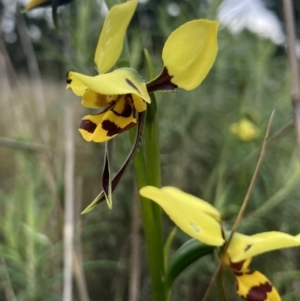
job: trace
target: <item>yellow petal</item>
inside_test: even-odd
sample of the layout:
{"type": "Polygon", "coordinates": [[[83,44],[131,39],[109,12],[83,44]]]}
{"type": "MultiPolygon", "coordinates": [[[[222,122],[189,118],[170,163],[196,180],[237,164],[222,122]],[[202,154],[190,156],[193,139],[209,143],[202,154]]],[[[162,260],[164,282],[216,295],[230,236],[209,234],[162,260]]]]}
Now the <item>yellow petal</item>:
{"type": "Polygon", "coordinates": [[[146,110],[146,104],[143,99],[138,96],[134,94],[132,94],[132,95],[134,106],[137,111],[138,112],[142,112],[146,110]]]}
{"type": "Polygon", "coordinates": [[[169,186],[167,187],[163,187],[162,190],[175,198],[180,199],[181,202],[186,203],[192,203],[199,207],[198,208],[197,211],[201,211],[211,216],[220,222],[221,218],[219,211],[209,203],[203,200],[185,192],[175,187],[171,187],[169,186]]]}
{"type": "Polygon", "coordinates": [[[237,136],[240,140],[246,141],[250,141],[257,138],[259,135],[259,130],[257,126],[249,120],[244,118],[239,121],[239,122],[231,124],[230,127],[230,132],[237,136]]]}
{"type": "Polygon", "coordinates": [[[265,232],[249,236],[238,233],[235,233],[227,251],[233,263],[234,262],[238,262],[257,255],[263,253],[275,250],[284,248],[300,246],[300,235],[294,236],[281,232],[272,231],[274,232],[265,232]]]}
{"type": "MultiPolygon", "coordinates": [[[[86,115],[82,120],[80,126],[79,131],[84,139],[87,141],[103,142],[109,140],[106,134],[106,130],[104,133],[103,129],[101,133],[102,125],[101,123],[106,112],[102,113],[93,115],[86,115]],[[95,134],[96,131],[98,131],[98,135],[95,134]]],[[[109,138],[113,138],[113,135],[112,137],[109,138]]]]}
{"type": "Polygon", "coordinates": [[[223,244],[224,240],[222,236],[220,223],[218,222],[212,217],[202,211],[203,206],[202,201],[198,202],[197,198],[193,199],[192,198],[182,199],[174,196],[174,194],[168,192],[163,189],[161,189],[151,186],[147,186],[140,189],[140,194],[145,197],[152,200],[162,207],[163,209],[180,229],[192,237],[207,244],[215,246],[219,246],[223,244]]]}
{"type": "Polygon", "coordinates": [[[195,20],[186,23],[177,29],[170,35],[165,44],[163,49],[162,58],[170,76],[173,76],[171,82],[184,89],[191,90],[197,87],[204,79],[206,77],[214,62],[216,57],[218,48],[217,43],[217,35],[218,23],[214,21],[202,20],[195,20]]]}
{"type": "Polygon", "coordinates": [[[146,86],[139,74],[135,70],[131,68],[121,68],[115,70],[112,72],[95,76],[88,76],[78,73],[72,71],[68,73],[67,80],[67,88],[71,88],[74,93],[79,96],[82,96],[87,88],[99,94],[109,95],[113,95],[132,94],[137,95],[145,101],[149,103],[151,102],[149,95],[147,91],[146,86]]]}
{"type": "Polygon", "coordinates": [[[102,113],[95,115],[88,115],[83,118],[79,130],[83,137],[86,141],[103,142],[107,141],[119,134],[135,125],[137,121],[134,117],[134,110],[132,101],[131,96],[128,95],[120,97],[115,106],[102,113]]]}
{"type": "Polygon", "coordinates": [[[86,107],[91,108],[99,108],[107,106],[108,104],[117,99],[117,96],[115,95],[105,95],[97,93],[89,89],[87,89],[82,96],[83,96],[81,104],[86,107]]]}
{"type": "Polygon", "coordinates": [[[138,1],[136,0],[132,0],[118,5],[113,6],[107,15],[100,36],[96,50],[94,60],[99,72],[101,73],[105,73],[110,70],[117,61],[122,51],[123,47],[124,39],[126,32],[128,26],[136,8],[138,1]]]}
{"type": "Polygon", "coordinates": [[[251,301],[280,301],[281,299],[276,289],[268,279],[264,275],[257,271],[253,271],[255,272],[250,272],[242,274],[237,274],[235,275],[237,283],[237,294],[246,300],[251,301]]]}
{"type": "Polygon", "coordinates": [[[72,71],[67,73],[67,84],[66,89],[71,88],[74,94],[78,96],[83,96],[85,92],[89,89],[88,86],[83,83],[79,75],[82,75],[80,74],[72,71]]]}

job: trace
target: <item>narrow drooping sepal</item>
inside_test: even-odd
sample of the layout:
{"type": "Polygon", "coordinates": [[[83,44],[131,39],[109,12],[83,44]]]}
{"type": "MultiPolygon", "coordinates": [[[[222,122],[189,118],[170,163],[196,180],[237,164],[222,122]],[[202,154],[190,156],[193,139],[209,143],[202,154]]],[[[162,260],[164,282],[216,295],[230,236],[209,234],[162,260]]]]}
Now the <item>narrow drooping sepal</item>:
{"type": "Polygon", "coordinates": [[[249,271],[246,273],[235,274],[236,281],[237,285],[237,294],[244,299],[248,301],[280,301],[281,299],[276,289],[272,284],[269,279],[268,279],[261,273],[257,271],[249,271]]]}
{"type": "Polygon", "coordinates": [[[122,4],[116,5],[111,8],[105,19],[96,50],[94,60],[97,67],[99,73],[105,73],[109,71],[115,64],[119,58],[123,48],[123,45],[126,32],[128,26],[136,9],[138,1],[136,0],[132,0],[122,4]]]}
{"type": "Polygon", "coordinates": [[[141,195],[155,202],[160,205],[178,227],[190,236],[209,245],[216,246],[221,246],[224,242],[222,235],[220,222],[210,215],[202,211],[210,205],[210,204],[203,206],[204,201],[196,198],[189,197],[182,199],[182,193],[176,194],[173,189],[173,193],[168,192],[168,189],[164,190],[164,188],[160,189],[153,186],[145,186],[140,191],[141,195]]]}
{"type": "Polygon", "coordinates": [[[109,208],[112,209],[112,184],[111,179],[110,162],[109,158],[108,143],[110,142],[106,142],[105,147],[104,161],[104,165],[101,182],[102,182],[102,186],[105,199],[109,208]]]}
{"type": "Polygon", "coordinates": [[[171,82],[181,88],[187,90],[191,90],[197,87],[204,80],[211,68],[216,58],[218,48],[217,43],[217,35],[218,23],[214,21],[204,20],[201,19],[188,22],[183,25],[171,33],[164,46],[162,56],[163,61],[168,73],[171,78],[171,82]]]}
{"type": "Polygon", "coordinates": [[[101,95],[112,95],[133,94],[141,98],[145,101],[149,103],[151,102],[150,98],[147,91],[146,84],[136,70],[129,68],[121,68],[115,70],[112,72],[95,76],[89,76],[79,73],[71,71],[67,74],[67,88],[71,88],[74,93],[79,96],[83,96],[88,89],[97,93],[101,95]]]}
{"type": "MultiPolygon", "coordinates": [[[[138,121],[136,134],[135,139],[128,156],[127,157],[122,166],[111,181],[111,192],[113,193],[119,182],[130,165],[142,141],[144,122],[145,122],[145,118],[146,112],[144,111],[145,112],[138,113],[138,121]]],[[[96,205],[105,200],[105,197],[103,189],[99,194],[93,201],[82,213],[83,214],[87,213],[94,209],[96,205]]]]}

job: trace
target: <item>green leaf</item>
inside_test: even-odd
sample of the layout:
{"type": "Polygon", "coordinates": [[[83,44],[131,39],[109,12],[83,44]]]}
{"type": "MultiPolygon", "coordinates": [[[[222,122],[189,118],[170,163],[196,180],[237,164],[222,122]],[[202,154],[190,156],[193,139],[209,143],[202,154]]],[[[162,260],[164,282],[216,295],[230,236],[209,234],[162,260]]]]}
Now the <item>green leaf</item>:
{"type": "Polygon", "coordinates": [[[177,231],[177,229],[175,226],[172,231],[170,233],[168,237],[164,246],[164,255],[165,269],[167,268],[167,264],[169,257],[171,247],[177,231]]]}
{"type": "MultiPolygon", "coordinates": [[[[153,121],[156,116],[157,109],[156,98],[154,93],[150,94],[151,102],[147,107],[147,114],[146,121],[148,125],[149,123],[149,127],[153,127],[154,126],[150,126],[154,123],[153,121]]],[[[148,70],[148,75],[151,80],[154,76],[154,69],[153,65],[152,60],[148,51],[146,50],[148,49],[144,49],[144,54],[146,59],[148,70]]],[[[155,135],[158,135],[158,133],[155,133],[155,135]]]]}
{"type": "Polygon", "coordinates": [[[153,74],[155,74],[153,65],[151,57],[147,49],[144,49],[144,53],[146,60],[148,69],[148,73],[149,79],[153,79],[155,75],[153,74]]]}
{"type": "Polygon", "coordinates": [[[195,239],[190,239],[185,243],[174,253],[166,271],[165,280],[167,289],[170,290],[171,287],[176,278],[191,264],[200,258],[206,255],[211,254],[214,252],[215,247],[207,245],[195,239]]]}
{"type": "Polygon", "coordinates": [[[110,210],[111,208],[112,210],[112,188],[111,173],[110,169],[109,150],[109,142],[112,148],[112,146],[111,141],[109,141],[105,143],[105,148],[104,163],[104,167],[102,175],[102,181],[101,179],[102,185],[102,187],[107,204],[110,210]]]}

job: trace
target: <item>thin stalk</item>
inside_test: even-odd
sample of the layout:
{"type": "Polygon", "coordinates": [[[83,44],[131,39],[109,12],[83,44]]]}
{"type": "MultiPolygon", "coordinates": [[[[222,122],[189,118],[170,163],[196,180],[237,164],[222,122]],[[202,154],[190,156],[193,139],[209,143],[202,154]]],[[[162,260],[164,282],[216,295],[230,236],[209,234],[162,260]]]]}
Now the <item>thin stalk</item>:
{"type": "MultiPolygon", "coordinates": [[[[73,298],[73,284],[72,280],[73,262],[73,250],[74,224],[74,185],[75,187],[74,179],[75,157],[73,124],[74,114],[72,104],[69,97],[67,96],[67,101],[65,105],[65,155],[64,178],[65,187],[64,192],[64,259],[63,282],[63,294],[62,301],[71,301],[73,298]]],[[[71,52],[71,45],[69,36],[66,32],[64,35],[64,54],[66,58],[71,52]]]]}
{"type": "Polygon", "coordinates": [[[33,184],[27,184],[28,186],[26,193],[27,197],[27,201],[26,208],[27,206],[26,215],[26,224],[28,231],[25,231],[26,237],[26,269],[27,289],[28,299],[35,300],[36,291],[37,287],[36,288],[37,283],[36,266],[36,248],[34,239],[30,233],[30,229],[35,229],[35,222],[36,224],[35,215],[35,208],[34,189],[33,184]]]}
{"type": "Polygon", "coordinates": [[[63,301],[72,301],[72,290],[73,250],[74,222],[74,174],[74,137],[72,128],[73,120],[73,109],[71,103],[67,101],[65,108],[65,169],[64,167],[65,185],[64,197],[65,201],[64,220],[64,256],[63,291],[63,301]]]}
{"type": "Polygon", "coordinates": [[[296,41],[295,26],[293,6],[291,0],[283,0],[283,4],[285,20],[286,24],[287,42],[288,46],[288,56],[290,65],[291,79],[291,100],[294,107],[295,121],[296,134],[298,146],[300,149],[300,92],[299,77],[300,79],[299,71],[298,62],[296,54],[296,41]]]}
{"type": "Polygon", "coordinates": [[[29,142],[21,141],[14,139],[4,137],[0,137],[0,146],[4,146],[19,149],[29,151],[42,152],[51,151],[51,148],[45,145],[34,143],[29,142]]]}
{"type": "Polygon", "coordinates": [[[236,219],[232,227],[231,232],[224,247],[224,252],[226,251],[234,234],[237,229],[240,222],[247,206],[255,183],[263,160],[266,149],[266,143],[269,136],[271,126],[274,115],[274,111],[273,111],[270,117],[267,128],[266,132],[257,164],[249,186],[245,197],[236,219]]]}
{"type": "Polygon", "coordinates": [[[75,188],[74,186],[75,191],[74,222],[74,244],[72,256],[73,258],[73,272],[74,276],[77,286],[79,298],[80,301],[90,301],[83,265],[82,250],[81,245],[81,235],[82,227],[80,215],[81,208],[82,202],[83,178],[82,176],[77,176],[75,180],[75,188]]]}
{"type": "Polygon", "coordinates": [[[214,273],[202,299],[202,301],[206,301],[209,295],[211,289],[214,282],[217,278],[219,274],[222,269],[223,260],[229,245],[242,217],[246,208],[253,189],[253,187],[257,178],[260,167],[265,153],[266,147],[266,143],[269,136],[271,126],[274,114],[274,110],[270,117],[261,150],[255,169],[255,170],[248,188],[247,192],[240,209],[237,217],[232,227],[231,232],[223,248],[222,247],[222,252],[218,263],[214,273]]]}
{"type": "Polygon", "coordinates": [[[42,79],[36,55],[33,46],[32,42],[28,33],[27,25],[24,17],[22,14],[18,14],[16,23],[18,32],[20,37],[20,41],[22,46],[28,67],[29,74],[31,79],[33,96],[35,104],[37,111],[36,113],[38,117],[39,124],[38,128],[42,130],[39,137],[41,137],[43,142],[47,144],[49,141],[49,130],[45,122],[41,123],[47,118],[47,111],[44,91],[43,86],[42,79]]]}
{"type": "MultiPolygon", "coordinates": [[[[283,138],[287,136],[294,128],[294,121],[292,120],[285,124],[266,140],[266,145],[268,147],[278,142],[283,138]]],[[[233,177],[234,176],[243,169],[245,165],[250,163],[252,159],[255,159],[259,154],[261,150],[261,146],[260,146],[248,155],[240,162],[233,167],[229,174],[229,176],[233,177]]]]}

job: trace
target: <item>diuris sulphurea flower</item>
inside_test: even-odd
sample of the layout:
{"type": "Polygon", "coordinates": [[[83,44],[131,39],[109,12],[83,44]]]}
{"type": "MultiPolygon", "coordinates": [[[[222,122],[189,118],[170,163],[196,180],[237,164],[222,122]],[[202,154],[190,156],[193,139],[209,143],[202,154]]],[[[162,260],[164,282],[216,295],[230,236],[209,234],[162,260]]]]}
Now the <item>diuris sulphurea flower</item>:
{"type": "MultiPolygon", "coordinates": [[[[269,251],[291,247],[300,246],[300,235],[293,236],[282,232],[262,232],[250,236],[235,232],[230,242],[225,254],[222,258],[224,266],[228,268],[233,274],[236,280],[237,286],[237,294],[244,299],[248,301],[280,301],[281,299],[276,289],[268,278],[258,271],[249,269],[249,267],[252,257],[269,251]]],[[[164,187],[160,189],[152,186],[145,186],[140,191],[141,195],[157,203],[166,213],[179,228],[190,236],[208,245],[222,248],[226,242],[226,237],[224,237],[221,225],[221,215],[212,205],[205,201],[184,192],[174,187],[164,187]]]]}
{"type": "Polygon", "coordinates": [[[101,142],[106,142],[134,126],[138,125],[136,137],[130,153],[123,165],[114,178],[110,181],[109,170],[109,160],[106,153],[105,158],[105,173],[102,177],[103,190],[84,212],[90,211],[98,203],[107,198],[108,190],[112,192],[115,188],[137,149],[138,143],[141,139],[143,122],[147,108],[151,102],[149,93],[157,91],[173,91],[177,88],[182,88],[186,90],[191,90],[199,86],[206,76],[214,63],[217,52],[217,34],[218,22],[206,20],[193,20],[182,25],[171,34],[163,47],[162,56],[164,67],[160,75],[152,80],[146,83],[135,69],[129,68],[121,68],[110,71],[118,60],[121,54],[127,28],[138,4],[138,0],[133,0],[113,6],[106,16],[96,49],[94,60],[98,74],[93,77],[72,71],[67,74],[67,88],[71,88],[74,93],[82,99],[82,105],[89,108],[101,110],[97,113],[84,116],[79,127],[79,132],[86,141],[101,142]]]}
{"type": "Polygon", "coordinates": [[[88,115],[83,118],[79,130],[85,140],[97,142],[105,142],[137,124],[137,113],[146,111],[146,104],[150,102],[149,92],[160,91],[173,90],[178,87],[188,90],[196,88],[204,79],[213,65],[217,51],[217,22],[205,20],[196,20],[185,23],[171,34],[164,45],[162,56],[164,64],[163,72],[155,79],[147,83],[142,78],[133,68],[121,68],[108,72],[116,63],[122,51],[126,30],[137,6],[138,1],[133,0],[122,4],[113,6],[106,17],[96,50],[94,61],[99,74],[95,76],[88,76],[72,71],[67,74],[67,88],[71,88],[76,95],[82,97],[82,105],[89,108],[102,109],[100,113],[93,115],[88,115]]]}

